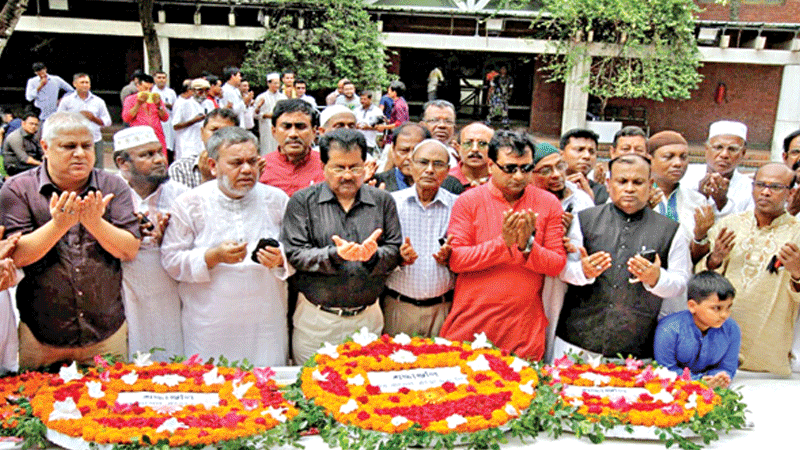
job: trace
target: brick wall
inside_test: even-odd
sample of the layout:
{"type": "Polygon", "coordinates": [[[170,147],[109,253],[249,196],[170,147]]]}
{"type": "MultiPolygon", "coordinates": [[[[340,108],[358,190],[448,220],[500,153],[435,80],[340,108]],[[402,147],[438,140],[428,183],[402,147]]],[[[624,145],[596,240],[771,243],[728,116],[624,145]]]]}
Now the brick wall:
{"type": "MultiPolygon", "coordinates": [[[[763,2],[766,4],[745,4],[745,0],[740,0],[742,3],[739,8],[739,21],[750,22],[795,23],[800,23],[800,0],[786,0],[782,2],[773,3],[763,2]]],[[[714,4],[712,0],[697,0],[696,2],[703,11],[699,14],[698,18],[702,20],[730,20],[730,2],[726,6],[714,4]]]]}
{"type": "MultiPolygon", "coordinates": [[[[691,142],[703,142],[706,138],[709,125],[714,121],[726,119],[742,121],[748,125],[748,144],[755,148],[767,148],[771,142],[781,84],[782,68],[774,66],[748,65],[731,65],[710,63],[699,69],[705,78],[689,100],[668,100],[661,102],[638,99],[611,99],[608,105],[633,106],[645,106],[651,133],[669,129],[680,132],[691,142]],[[719,82],[727,85],[727,102],[718,105],[713,99],[719,82]]],[[[563,84],[539,82],[540,77],[538,73],[533,97],[531,127],[534,132],[556,135],[560,134],[561,113],[563,106],[563,84]]]]}

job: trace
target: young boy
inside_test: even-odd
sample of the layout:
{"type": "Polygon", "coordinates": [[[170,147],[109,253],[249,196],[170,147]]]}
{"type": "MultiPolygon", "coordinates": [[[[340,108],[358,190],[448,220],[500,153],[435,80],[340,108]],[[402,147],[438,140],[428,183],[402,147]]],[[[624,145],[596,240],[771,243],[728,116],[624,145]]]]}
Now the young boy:
{"type": "Polygon", "coordinates": [[[737,370],[741,336],[739,327],[733,319],[729,319],[735,290],[729,281],[720,274],[710,271],[703,271],[693,276],[688,285],[688,310],[675,313],[665,317],[660,321],[656,329],[654,349],[654,355],[657,362],[675,372],[682,373],[685,366],[689,368],[694,379],[702,379],[711,387],[728,387],[737,370]]]}

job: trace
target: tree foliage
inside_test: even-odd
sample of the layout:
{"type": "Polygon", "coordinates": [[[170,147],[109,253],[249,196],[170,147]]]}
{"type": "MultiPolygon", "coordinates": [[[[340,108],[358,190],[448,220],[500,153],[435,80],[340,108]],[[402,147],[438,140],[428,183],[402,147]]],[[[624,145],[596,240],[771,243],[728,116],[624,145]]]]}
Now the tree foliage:
{"type": "Polygon", "coordinates": [[[583,74],[585,87],[589,94],[601,98],[603,110],[609,98],[645,98],[660,101],[666,98],[681,99],[689,98],[691,90],[695,89],[702,78],[698,71],[700,66],[699,53],[694,35],[697,7],[692,0],[542,0],[542,14],[535,26],[540,27],[555,48],[555,52],[545,57],[545,70],[552,81],[567,81],[575,67],[588,61],[590,69],[583,74]]]}
{"type": "Polygon", "coordinates": [[[387,61],[386,50],[376,23],[372,22],[361,0],[347,0],[291,1],[284,0],[275,2],[276,8],[270,13],[268,27],[262,40],[251,44],[241,70],[246,78],[265,87],[267,73],[293,70],[298,77],[307,81],[309,90],[328,89],[335,87],[340,78],[345,77],[354,82],[358,89],[381,88],[389,82],[386,66],[387,61]]]}

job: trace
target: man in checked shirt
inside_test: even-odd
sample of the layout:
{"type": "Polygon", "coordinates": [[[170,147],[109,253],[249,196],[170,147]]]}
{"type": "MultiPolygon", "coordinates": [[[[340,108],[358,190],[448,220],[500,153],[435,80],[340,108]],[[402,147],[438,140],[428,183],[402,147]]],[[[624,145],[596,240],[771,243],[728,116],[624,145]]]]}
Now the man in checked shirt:
{"type": "Polygon", "coordinates": [[[389,276],[383,297],[384,317],[384,332],[393,335],[400,333],[413,334],[429,337],[436,337],[452,305],[452,298],[455,276],[448,267],[449,256],[452,250],[449,244],[450,238],[445,238],[452,208],[457,196],[440,187],[448,173],[449,152],[442,142],[434,139],[426,139],[416,145],[409,156],[414,185],[410,187],[393,193],[404,238],[400,253],[403,259],[400,270],[395,271],[389,276]]]}

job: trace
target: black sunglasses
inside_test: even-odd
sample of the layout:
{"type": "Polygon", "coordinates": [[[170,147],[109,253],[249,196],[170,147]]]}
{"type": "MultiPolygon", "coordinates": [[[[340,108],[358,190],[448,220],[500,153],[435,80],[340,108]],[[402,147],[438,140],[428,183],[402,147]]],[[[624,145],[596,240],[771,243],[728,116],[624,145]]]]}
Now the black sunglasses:
{"type": "Polygon", "coordinates": [[[528,164],[520,165],[516,164],[512,164],[504,165],[496,164],[498,168],[502,171],[507,174],[514,174],[518,169],[522,173],[529,173],[533,170],[535,166],[532,162],[528,164]]]}

